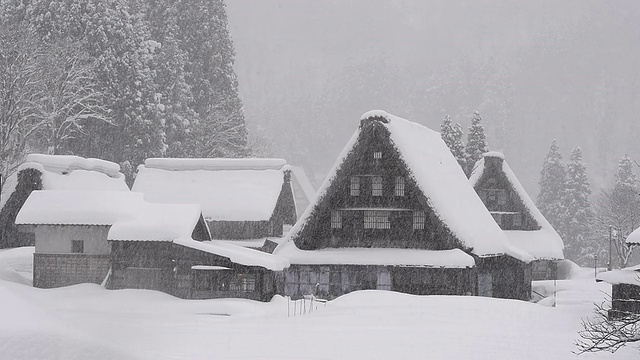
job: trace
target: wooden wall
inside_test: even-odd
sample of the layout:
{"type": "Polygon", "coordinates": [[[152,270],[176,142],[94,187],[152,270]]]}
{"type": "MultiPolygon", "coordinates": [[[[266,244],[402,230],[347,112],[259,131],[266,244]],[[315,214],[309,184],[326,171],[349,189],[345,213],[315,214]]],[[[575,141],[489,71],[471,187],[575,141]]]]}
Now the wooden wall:
{"type": "Polygon", "coordinates": [[[41,254],[35,253],[33,265],[33,286],[39,288],[50,288],[59,287],[83,283],[92,283],[101,284],[105,278],[108,272],[110,264],[110,260],[108,255],[57,254],[41,254]]]}

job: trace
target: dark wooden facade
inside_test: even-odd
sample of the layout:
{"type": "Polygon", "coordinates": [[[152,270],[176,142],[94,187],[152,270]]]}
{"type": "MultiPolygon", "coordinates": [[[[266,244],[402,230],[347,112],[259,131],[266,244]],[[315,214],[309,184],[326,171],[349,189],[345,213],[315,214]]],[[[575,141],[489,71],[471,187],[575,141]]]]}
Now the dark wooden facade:
{"type": "Polygon", "coordinates": [[[461,247],[458,241],[437,217],[428,204],[427,199],[410,176],[408,168],[388,139],[388,130],[376,121],[371,121],[362,128],[358,143],[348,155],[324,197],[318,201],[304,229],[295,240],[297,246],[304,250],[345,247],[408,248],[436,250],[443,250],[461,247]]]}
{"type": "Polygon", "coordinates": [[[529,212],[522,200],[507,177],[502,170],[503,158],[486,156],[484,159],[485,163],[484,171],[481,177],[476,183],[474,187],[479,196],[498,224],[504,230],[520,230],[524,231],[539,230],[541,227],[529,212]]]}
{"type": "Polygon", "coordinates": [[[326,299],[332,299],[353,291],[373,289],[395,291],[419,295],[470,295],[475,294],[476,283],[475,270],[471,268],[449,269],[440,268],[358,265],[292,265],[284,271],[285,294],[294,298],[299,298],[306,295],[313,295],[326,299]]]}
{"type": "Polygon", "coordinates": [[[640,286],[629,284],[612,284],[612,303],[611,308],[609,311],[609,317],[613,319],[626,317],[633,314],[640,314],[640,286]]]}
{"type": "MultiPolygon", "coordinates": [[[[448,250],[458,248],[470,254],[472,249],[465,248],[433,211],[427,198],[410,175],[410,170],[389,138],[389,131],[383,124],[387,120],[383,118],[370,118],[362,121],[360,133],[357,142],[347,155],[326,192],[316,203],[303,228],[293,239],[298,248],[305,250],[354,247],[422,249],[429,250],[448,250]]],[[[476,267],[466,269],[392,266],[388,267],[361,265],[293,265],[285,271],[285,295],[299,296],[308,291],[331,298],[359,289],[380,288],[414,294],[481,295],[529,300],[531,293],[531,265],[507,256],[499,256],[479,258],[475,255],[476,267]],[[389,277],[388,284],[379,287],[378,276],[389,277]],[[314,276],[320,279],[318,289],[310,288],[314,276]],[[483,287],[480,292],[479,283],[482,279],[483,287]]]]}
{"type": "MultiPolygon", "coordinates": [[[[541,226],[534,218],[502,169],[504,159],[498,156],[484,156],[484,170],[479,180],[475,183],[474,188],[484,204],[490,212],[492,216],[501,229],[505,230],[528,231],[540,230],[541,226]]],[[[532,262],[532,280],[548,280],[557,279],[557,261],[546,259],[537,259],[532,262]]]]}
{"type": "Polygon", "coordinates": [[[72,285],[84,283],[90,283],[101,284],[105,279],[110,266],[110,259],[108,255],[59,254],[46,254],[34,253],[33,268],[33,286],[39,288],[52,288],[72,285]]]}
{"type": "Polygon", "coordinates": [[[107,286],[111,289],[135,288],[161,291],[184,299],[239,298],[267,301],[276,293],[275,273],[264,268],[256,266],[245,266],[234,263],[227,258],[168,242],[112,241],[111,263],[112,273],[107,286]]]}

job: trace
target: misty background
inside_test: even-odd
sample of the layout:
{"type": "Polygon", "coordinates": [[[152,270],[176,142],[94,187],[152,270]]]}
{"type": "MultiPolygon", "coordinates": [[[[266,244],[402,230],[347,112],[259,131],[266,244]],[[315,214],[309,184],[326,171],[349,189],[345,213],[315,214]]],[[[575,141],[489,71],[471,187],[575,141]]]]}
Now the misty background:
{"type": "Polygon", "coordinates": [[[554,138],[567,162],[572,147],[581,146],[594,193],[611,182],[619,159],[625,154],[640,161],[640,27],[640,2],[634,0],[610,1],[582,0],[525,2],[502,0],[447,1],[443,0],[227,0],[230,31],[236,52],[235,67],[252,145],[261,147],[264,155],[286,158],[289,163],[304,166],[317,188],[355,128],[361,114],[372,109],[382,109],[438,131],[444,115],[448,114],[467,131],[472,113],[476,110],[482,115],[490,150],[501,151],[527,190],[535,199],[543,158],[554,138]]]}

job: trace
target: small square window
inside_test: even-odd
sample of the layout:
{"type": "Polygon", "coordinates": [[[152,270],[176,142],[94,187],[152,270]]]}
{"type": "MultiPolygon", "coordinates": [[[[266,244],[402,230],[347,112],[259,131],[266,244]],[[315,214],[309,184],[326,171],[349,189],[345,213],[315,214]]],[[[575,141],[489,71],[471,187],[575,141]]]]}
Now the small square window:
{"type": "Polygon", "coordinates": [[[350,195],[353,196],[359,196],[360,194],[360,178],[357,176],[352,176],[350,180],[350,195]]]}
{"type": "Polygon", "coordinates": [[[426,218],[426,213],[423,211],[414,211],[413,214],[413,229],[418,230],[422,230],[425,228],[426,218]]]}
{"type": "Polygon", "coordinates": [[[400,176],[398,177],[396,177],[395,188],[395,196],[404,196],[405,194],[405,184],[404,177],[400,176]]]}
{"type": "Polygon", "coordinates": [[[373,158],[376,159],[381,159],[382,157],[382,152],[376,151],[378,152],[374,152],[373,154],[373,158]]]}
{"type": "Polygon", "coordinates": [[[373,176],[372,179],[372,196],[382,196],[383,194],[383,180],[381,176],[373,176]]]}
{"type": "Polygon", "coordinates": [[[337,210],[332,210],[331,213],[331,228],[334,229],[341,229],[342,227],[342,222],[341,211],[337,210]]]}
{"type": "Polygon", "coordinates": [[[82,240],[72,240],[71,252],[74,253],[84,253],[84,241],[82,240]]]}

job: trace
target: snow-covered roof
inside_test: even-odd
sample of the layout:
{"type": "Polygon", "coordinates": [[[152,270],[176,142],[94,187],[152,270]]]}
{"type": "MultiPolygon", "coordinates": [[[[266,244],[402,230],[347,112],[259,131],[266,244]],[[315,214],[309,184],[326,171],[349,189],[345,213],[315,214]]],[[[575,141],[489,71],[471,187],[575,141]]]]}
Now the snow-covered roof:
{"type": "Polygon", "coordinates": [[[598,281],[603,281],[614,285],[621,284],[626,284],[640,286],[640,265],[634,266],[619,270],[615,270],[601,273],[597,274],[596,279],[598,281]]]}
{"type": "Polygon", "coordinates": [[[256,250],[218,241],[208,241],[202,242],[189,239],[176,239],[173,243],[183,246],[228,258],[235,263],[247,266],[258,266],[275,271],[281,271],[289,266],[289,261],[284,257],[271,254],[256,250]]]}
{"type": "Polygon", "coordinates": [[[107,240],[155,241],[172,241],[178,238],[191,238],[192,233],[201,215],[200,206],[195,204],[157,204],[145,202],[141,193],[129,192],[85,191],[69,191],[52,190],[48,191],[33,191],[17,215],[16,224],[51,225],[98,225],[111,226],[108,233],[107,240]]]}
{"type": "MultiPolygon", "coordinates": [[[[410,171],[410,175],[427,198],[429,205],[449,230],[457,237],[464,247],[470,249],[473,254],[480,256],[507,254],[523,261],[529,261],[533,258],[525,252],[509,245],[505,236],[469,183],[461,168],[438,133],[418,124],[389,114],[383,111],[376,110],[365,113],[361,119],[382,118],[381,124],[388,129],[391,141],[410,171]]],[[[294,238],[304,226],[316,204],[323,198],[347,156],[357,143],[360,132],[359,127],[348,142],[318,192],[315,203],[308,208],[290,232],[290,237],[294,238]]]]}
{"type": "Polygon", "coordinates": [[[528,194],[505,160],[504,155],[497,152],[484,153],[484,158],[477,162],[469,179],[470,184],[475,187],[482,177],[485,169],[485,158],[494,157],[501,159],[502,171],[523,203],[525,207],[536,222],[540,225],[541,229],[530,231],[522,231],[512,230],[504,231],[510,244],[527,252],[537,259],[542,260],[564,259],[563,251],[564,245],[562,240],[555,230],[542,214],[528,194]]]}
{"type": "Polygon", "coordinates": [[[293,242],[289,242],[278,248],[277,255],[288,258],[291,264],[345,265],[391,265],[408,266],[454,268],[466,268],[476,266],[473,257],[458,249],[436,251],[430,250],[387,248],[331,248],[309,251],[298,249],[293,242]]]}
{"type": "Polygon", "coordinates": [[[85,190],[108,191],[129,191],[124,175],[120,171],[120,166],[112,162],[96,159],[87,159],[76,156],[60,155],[29,154],[26,158],[26,162],[21,165],[16,173],[8,177],[0,202],[0,210],[17,187],[17,172],[25,169],[34,168],[42,173],[42,190],[85,190]]]}
{"type": "Polygon", "coordinates": [[[111,225],[119,220],[133,218],[133,208],[137,209],[143,201],[142,193],[123,192],[91,191],[43,190],[39,190],[31,193],[18,213],[16,219],[16,224],[83,225],[111,225]]]}
{"type": "Polygon", "coordinates": [[[284,160],[280,159],[147,159],[144,165],[138,166],[138,172],[132,191],[142,192],[146,201],[162,203],[200,203],[205,220],[250,221],[263,221],[271,218],[281,191],[284,178],[284,171],[288,169],[284,160]]]}
{"type": "Polygon", "coordinates": [[[126,217],[114,223],[111,227],[108,234],[108,240],[151,241],[172,241],[176,239],[191,239],[193,231],[201,217],[201,213],[200,206],[196,204],[165,204],[149,203],[144,201],[139,204],[139,209],[135,211],[132,217],[126,217]]]}
{"type": "Polygon", "coordinates": [[[627,244],[635,244],[640,245],[640,228],[638,228],[628,235],[625,241],[626,241],[627,244]]]}

